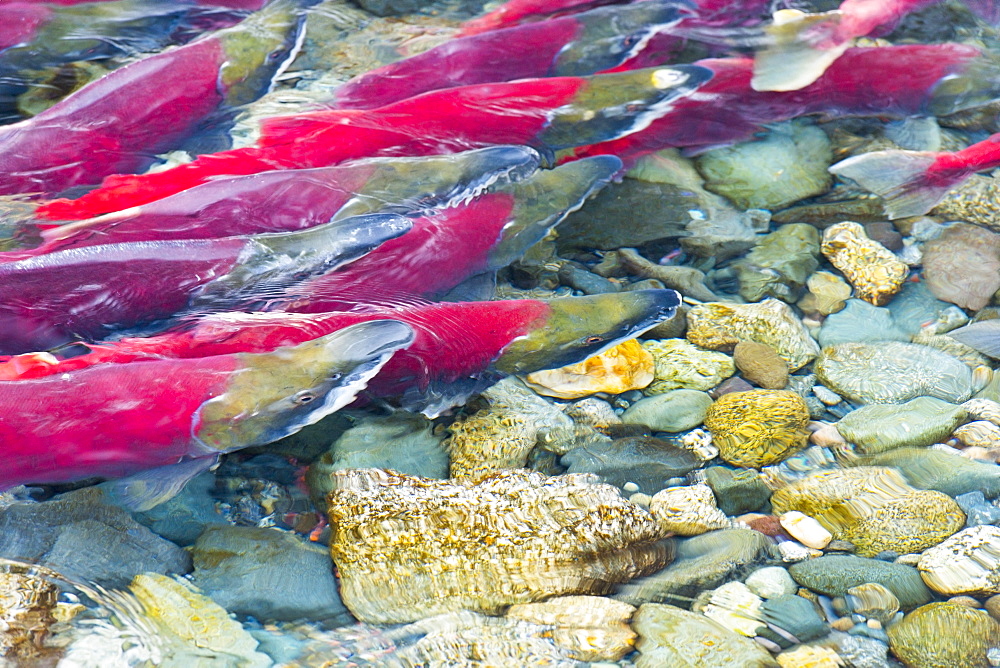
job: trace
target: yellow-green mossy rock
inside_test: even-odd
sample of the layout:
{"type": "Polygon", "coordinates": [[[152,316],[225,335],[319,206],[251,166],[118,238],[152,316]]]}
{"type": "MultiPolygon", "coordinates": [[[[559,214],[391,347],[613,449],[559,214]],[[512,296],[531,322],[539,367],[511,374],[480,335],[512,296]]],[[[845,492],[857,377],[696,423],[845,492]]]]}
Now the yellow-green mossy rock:
{"type": "Polygon", "coordinates": [[[915,553],[938,544],[965,526],[965,514],[952,498],[940,492],[916,489],[909,485],[896,469],[877,467],[858,467],[845,470],[827,471],[811,474],[775,492],[771,497],[773,513],[779,514],[795,510],[813,517],[838,539],[853,542],[859,556],[870,557],[887,550],[903,553],[915,553]]]}
{"type": "Polygon", "coordinates": [[[792,391],[770,390],[752,390],[726,394],[719,398],[708,410],[704,424],[712,434],[713,442],[719,449],[721,458],[731,464],[744,467],[759,468],[779,462],[791,454],[805,447],[809,434],[806,427],[810,420],[808,408],[802,397],[792,391]]]}
{"type": "Polygon", "coordinates": [[[640,606],[633,620],[632,627],[640,636],[635,648],[641,653],[635,663],[638,668],[718,668],[728,666],[743,668],[775,668],[779,665],[761,645],[728,629],[717,622],[703,615],[666,604],[647,603],[640,606]]]}
{"type": "Polygon", "coordinates": [[[643,392],[647,395],[662,394],[675,389],[686,389],[706,391],[716,386],[735,373],[735,366],[732,358],[728,354],[702,349],[679,337],[669,339],[647,340],[642,343],[642,347],[653,356],[655,368],[654,380],[643,392]]]}
{"type": "Polygon", "coordinates": [[[987,650],[1000,644],[1000,625],[985,611],[947,602],[934,602],[920,607],[907,614],[902,621],[888,628],[888,633],[891,651],[909,668],[987,668],[992,665],[987,658],[987,650]]]}

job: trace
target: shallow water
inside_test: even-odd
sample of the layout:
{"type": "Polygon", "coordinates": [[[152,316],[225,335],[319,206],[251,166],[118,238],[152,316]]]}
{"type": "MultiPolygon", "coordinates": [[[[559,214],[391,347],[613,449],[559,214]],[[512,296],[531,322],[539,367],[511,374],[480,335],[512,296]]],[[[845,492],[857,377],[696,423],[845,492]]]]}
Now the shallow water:
{"type": "MultiPolygon", "coordinates": [[[[499,83],[455,114],[448,89],[363,111],[362,97],[398,93],[374,81],[343,87],[353,77],[452,42],[463,23],[496,5],[441,1],[377,16],[347,1],[328,0],[307,7],[304,33],[284,23],[264,65],[252,60],[253,43],[238,40],[226,62],[251,64],[247,73],[219,75],[236,94],[180,134],[130,171],[163,173],[99,198],[93,174],[50,183],[44,169],[24,187],[15,129],[0,127],[0,276],[0,440],[9,458],[0,483],[0,665],[115,666],[601,665],[964,666],[1000,666],[1000,394],[995,300],[1000,288],[999,192],[988,159],[924,210],[898,215],[862,172],[831,165],[874,151],[908,149],[879,164],[879,173],[980,142],[998,130],[1000,82],[995,29],[958,2],[936,3],[862,36],[804,93],[761,93],[739,83],[740,58],[773,49],[767,6],[705,2],[682,33],[578,43],[555,56],[567,77],[610,68],[622,49],[654,44],[630,63],[660,67],[659,73],[574,83],[571,96],[499,83]],[[273,119],[337,106],[354,110],[288,122],[273,119]],[[208,171],[181,186],[182,164],[208,171]],[[228,149],[234,161],[198,157],[228,149]]],[[[115,50],[25,67],[0,49],[0,106],[8,121],[39,112],[72,87],[243,16],[193,10],[104,38],[115,50]]],[[[154,5],[121,1],[81,5],[83,13],[149,12],[154,5]]],[[[488,63],[480,80],[521,78],[509,53],[488,63]]],[[[467,53],[431,64],[460,78],[483,66],[467,53]]],[[[73,129],[122,138],[102,124],[109,112],[73,129]]],[[[200,106],[175,100],[148,125],[200,106]]],[[[795,51],[776,60],[790,71],[808,55],[795,51]]],[[[829,11],[838,3],[795,3],[803,11],[829,11]]],[[[424,74],[404,69],[400,91],[424,74]]]]}

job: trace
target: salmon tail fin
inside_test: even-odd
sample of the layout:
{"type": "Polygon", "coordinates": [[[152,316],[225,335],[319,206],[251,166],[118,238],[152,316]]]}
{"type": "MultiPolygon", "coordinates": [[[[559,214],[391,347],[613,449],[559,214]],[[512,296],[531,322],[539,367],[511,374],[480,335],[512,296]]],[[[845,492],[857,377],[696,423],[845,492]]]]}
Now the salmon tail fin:
{"type": "Polygon", "coordinates": [[[838,38],[841,16],[839,10],[818,14],[808,14],[795,10],[780,10],[774,14],[773,24],[766,29],[769,38],[767,46],[755,54],[754,71],[751,83],[753,89],[759,91],[791,91],[800,89],[816,81],[826,70],[851,44],[853,40],[838,38]]]}
{"type": "Polygon", "coordinates": [[[948,336],[962,343],[975,349],[981,353],[995,359],[1000,359],[1000,320],[993,319],[976,322],[966,326],[948,332],[948,336]]]}
{"type": "Polygon", "coordinates": [[[898,150],[872,152],[846,159],[830,167],[829,172],[853,180],[859,185],[883,198],[886,213],[890,219],[895,219],[923,215],[935,207],[949,190],[966,178],[967,174],[960,172],[949,178],[935,174],[933,179],[929,177],[929,171],[941,154],[933,152],[917,152],[898,150]]]}

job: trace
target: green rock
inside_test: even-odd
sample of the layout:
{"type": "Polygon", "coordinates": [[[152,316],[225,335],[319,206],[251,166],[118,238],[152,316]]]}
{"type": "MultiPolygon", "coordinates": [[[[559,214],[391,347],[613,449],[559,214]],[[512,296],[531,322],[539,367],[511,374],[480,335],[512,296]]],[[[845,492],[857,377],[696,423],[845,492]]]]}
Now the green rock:
{"type": "Polygon", "coordinates": [[[830,187],[832,179],[827,169],[833,160],[831,145],[825,133],[814,126],[800,121],[772,125],[772,131],[765,138],[707,152],[697,160],[697,167],[706,180],[706,189],[727,197],[737,207],[743,209],[759,208],[773,210],[782,208],[802,199],[825,193],[830,187]]]}
{"type": "Polygon", "coordinates": [[[684,667],[695,668],[713,668],[723,666],[746,668],[775,668],[779,665],[761,645],[750,639],[739,635],[704,615],[688,611],[671,605],[647,603],[640,606],[632,621],[632,627],[640,635],[635,645],[640,654],[635,664],[638,668],[684,667]]]}
{"type": "Polygon", "coordinates": [[[628,437],[611,440],[594,440],[569,450],[560,460],[567,473],[593,473],[599,475],[603,482],[623,488],[628,483],[638,486],[640,492],[652,495],[669,486],[672,478],[683,476],[701,466],[704,462],[691,450],[678,447],[666,440],[652,437],[628,437]]]}
{"type": "Polygon", "coordinates": [[[655,431],[672,432],[680,432],[699,426],[704,420],[705,414],[713,400],[707,393],[695,390],[679,389],[642,399],[634,404],[622,414],[621,419],[625,423],[646,425],[655,431]]]}
{"type": "Polygon", "coordinates": [[[716,530],[686,539],[677,541],[676,560],[664,569],[652,575],[634,580],[621,586],[613,598],[637,605],[642,603],[668,601],[687,606],[701,591],[714,588],[731,578],[734,573],[767,557],[773,544],[766,535],[750,529],[734,528],[716,530]]]}
{"type": "Polygon", "coordinates": [[[954,429],[965,421],[968,413],[960,406],[929,397],[919,397],[903,404],[879,404],[860,407],[843,417],[836,425],[838,432],[849,442],[853,443],[861,454],[875,454],[905,446],[925,446],[945,441],[954,429]]]}
{"type": "Polygon", "coordinates": [[[798,584],[816,592],[832,596],[845,596],[848,589],[866,583],[877,583],[887,588],[899,599],[900,605],[904,610],[922,605],[932,599],[932,593],[923,582],[917,569],[910,566],[855,556],[830,555],[793,564],[788,571],[798,584]]]}
{"type": "Polygon", "coordinates": [[[655,375],[653,382],[643,391],[646,395],[654,395],[677,389],[709,390],[734,374],[735,366],[731,357],[723,353],[703,349],[690,343],[683,338],[648,340],[642,342],[642,347],[654,357],[655,375]]]}
{"type": "Polygon", "coordinates": [[[937,450],[919,447],[903,447],[874,455],[845,459],[844,466],[887,466],[897,468],[911,485],[919,489],[936,490],[954,498],[960,495],[980,490],[988,500],[1000,497],[1000,466],[972,460],[937,450]]]}
{"type": "Polygon", "coordinates": [[[819,232],[811,225],[799,223],[785,225],[760,239],[757,245],[745,258],[734,263],[740,285],[739,294],[748,301],[755,302],[768,297],[774,297],[789,302],[796,302],[801,295],[809,276],[819,267],[819,232]]]}
{"type": "Polygon", "coordinates": [[[887,308],[878,307],[858,299],[851,299],[846,302],[845,308],[828,316],[824,321],[818,336],[818,341],[822,347],[849,342],[896,341],[909,341],[911,336],[896,326],[891,311],[887,308]]]}
{"type": "Polygon", "coordinates": [[[712,490],[716,498],[718,507],[727,515],[734,516],[762,509],[770,498],[771,490],[764,482],[757,470],[746,468],[733,469],[721,466],[712,466],[705,470],[706,482],[712,490]]]}
{"type": "Polygon", "coordinates": [[[890,647],[895,655],[911,668],[983,668],[994,664],[986,658],[988,651],[1000,644],[1000,626],[987,612],[954,603],[944,602],[935,602],[913,610],[901,621],[888,629],[890,647]]]}

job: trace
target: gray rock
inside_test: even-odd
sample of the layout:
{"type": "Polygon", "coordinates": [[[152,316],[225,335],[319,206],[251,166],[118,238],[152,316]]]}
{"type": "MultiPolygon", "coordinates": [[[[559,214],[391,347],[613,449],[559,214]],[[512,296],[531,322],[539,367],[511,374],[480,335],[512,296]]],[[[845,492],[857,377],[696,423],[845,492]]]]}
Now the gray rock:
{"type": "Polygon", "coordinates": [[[214,525],[228,524],[226,520],[217,510],[215,500],[211,495],[211,491],[215,484],[215,476],[211,473],[206,472],[192,479],[177,496],[145,512],[133,513],[134,517],[142,524],[161,536],[181,546],[191,545],[207,526],[214,525]]]}
{"type": "Polygon", "coordinates": [[[911,336],[897,326],[893,320],[892,313],[888,308],[877,307],[860,299],[850,299],[841,311],[831,314],[825,319],[817,337],[821,347],[847,342],[892,341],[909,341],[911,336]]]}
{"type": "Polygon", "coordinates": [[[152,572],[165,574],[186,573],[191,569],[190,556],[175,544],[157,535],[134,520],[125,510],[107,503],[101,490],[93,487],[68,493],[42,503],[17,503],[0,509],[0,556],[47,566],[69,577],[110,587],[123,588],[139,573],[152,572]]]}
{"type": "Polygon", "coordinates": [[[229,526],[208,528],[193,546],[193,582],[222,606],[233,613],[252,616],[260,620],[333,620],[344,624],[351,618],[339,598],[329,555],[322,546],[305,542],[293,534],[274,529],[229,526]]]}
{"type": "Polygon", "coordinates": [[[671,432],[675,433],[690,429],[702,424],[706,413],[713,401],[707,393],[688,389],[678,389],[642,399],[634,404],[622,414],[621,418],[624,423],[647,425],[655,431],[671,432]]]}
{"type": "Polygon", "coordinates": [[[682,476],[701,466],[703,462],[690,450],[677,447],[663,439],[648,437],[628,437],[607,441],[596,440],[572,449],[563,456],[561,462],[567,469],[567,473],[597,473],[605,483],[623,487],[628,483],[636,484],[641,492],[651,495],[669,486],[670,479],[682,476]]]}
{"type": "Polygon", "coordinates": [[[960,456],[922,447],[904,447],[873,455],[844,460],[845,466],[889,466],[897,468],[911,485],[919,489],[936,490],[953,497],[975,491],[983,493],[989,499],[1000,497],[1000,465],[970,460],[960,456]]]}
{"type": "Polygon", "coordinates": [[[895,594],[904,610],[912,609],[931,600],[932,594],[923,582],[917,569],[911,566],[855,556],[831,555],[796,563],[789,568],[790,575],[801,585],[814,591],[832,596],[845,596],[848,589],[866,583],[881,584],[895,594]]]}
{"type": "Polygon", "coordinates": [[[744,468],[734,469],[721,466],[712,466],[705,469],[705,480],[715,495],[719,509],[728,515],[733,516],[762,509],[771,496],[771,491],[757,470],[744,468]]]}
{"type": "Polygon", "coordinates": [[[966,527],[990,524],[994,524],[1000,520],[1000,508],[986,501],[983,492],[977,490],[957,496],[955,500],[966,514],[966,527]]]}
{"type": "Polygon", "coordinates": [[[836,425],[838,432],[849,442],[854,443],[861,454],[874,454],[905,446],[925,446],[945,441],[954,429],[965,421],[968,412],[961,406],[930,397],[919,397],[902,404],[880,404],[864,406],[845,415],[836,425]]]}

